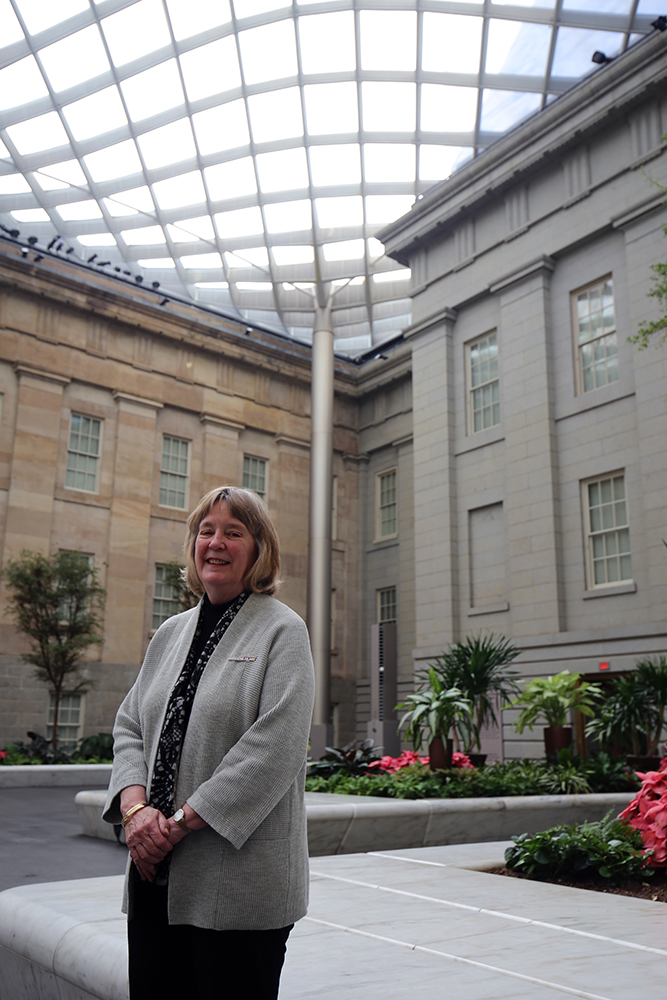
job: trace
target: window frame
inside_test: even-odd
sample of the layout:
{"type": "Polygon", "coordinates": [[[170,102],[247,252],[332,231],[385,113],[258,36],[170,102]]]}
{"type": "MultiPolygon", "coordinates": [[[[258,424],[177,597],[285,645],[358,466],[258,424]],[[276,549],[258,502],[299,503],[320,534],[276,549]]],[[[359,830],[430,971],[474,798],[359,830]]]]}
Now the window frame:
{"type": "MultiPolygon", "coordinates": [[[[76,725],[77,731],[77,735],[74,741],[70,743],[66,737],[58,735],[58,744],[66,746],[75,746],[78,741],[83,736],[85,719],[85,692],[73,692],[63,691],[61,693],[59,707],[59,719],[58,728],[65,725],[71,728],[73,724],[68,722],[66,723],[61,722],[63,709],[65,707],[69,710],[71,706],[63,706],[63,703],[66,698],[79,698],[79,720],[76,725]]],[[[47,740],[51,739],[53,735],[53,714],[55,707],[55,693],[49,689],[49,699],[47,707],[45,731],[47,740]]]]}
{"type": "Polygon", "coordinates": [[[397,624],[397,589],[394,584],[393,586],[380,588],[376,589],[376,618],[378,624],[397,624]],[[394,616],[391,618],[382,617],[383,602],[382,599],[383,595],[393,593],[393,604],[394,616]]]}
{"type": "Polygon", "coordinates": [[[623,586],[633,583],[632,566],[632,554],[627,487],[627,478],[624,470],[617,471],[589,478],[581,482],[582,509],[584,524],[586,579],[586,590],[598,592],[623,586]],[[614,522],[618,503],[624,503],[625,511],[625,522],[608,526],[602,525],[598,530],[592,527],[591,511],[594,507],[613,506],[614,522]],[[627,556],[630,560],[630,576],[620,577],[614,580],[607,579],[603,582],[595,582],[595,564],[601,560],[605,567],[605,578],[607,574],[608,560],[615,556],[621,574],[621,559],[627,556]],[[614,480],[623,479],[623,497],[613,497],[608,503],[591,505],[589,487],[596,485],[601,486],[602,482],[610,481],[614,490],[614,480]],[[616,552],[606,554],[606,546],[604,542],[605,554],[596,556],[594,539],[609,537],[612,533],[616,534],[616,552]],[[627,531],[629,546],[628,550],[621,553],[618,536],[621,531],[627,531]]]}
{"type": "Polygon", "coordinates": [[[191,462],[191,447],[192,443],[191,439],[183,438],[171,433],[163,432],[162,437],[162,449],[160,455],[160,470],[158,486],[158,506],[172,510],[183,511],[187,511],[189,504],[190,474],[191,462]],[[165,456],[165,442],[168,438],[171,441],[177,441],[187,446],[186,461],[186,466],[187,470],[185,474],[164,468],[163,464],[165,456]],[[184,500],[183,505],[175,505],[167,503],[163,503],[161,497],[163,489],[168,492],[172,487],[163,487],[162,482],[163,475],[172,476],[177,476],[184,480],[183,496],[184,500]]]}
{"type": "MultiPolygon", "coordinates": [[[[257,494],[264,503],[268,503],[269,467],[269,459],[258,455],[243,452],[242,477],[242,487],[248,489],[257,494]],[[253,486],[246,483],[246,461],[253,462],[262,463],[263,467],[263,471],[264,489],[262,493],[253,486]]],[[[251,479],[253,474],[250,470],[247,477],[251,479]]]]}
{"type": "Polygon", "coordinates": [[[399,524],[398,519],[399,514],[398,507],[398,470],[396,465],[385,468],[375,474],[375,542],[381,542],[398,537],[399,524]],[[394,482],[395,498],[393,502],[394,509],[395,529],[393,532],[382,533],[383,520],[381,511],[392,504],[382,505],[382,479],[392,474],[394,475],[394,482]]]}
{"type": "MultiPolygon", "coordinates": [[[[68,430],[65,463],[64,488],[71,491],[93,495],[99,494],[101,461],[103,449],[103,426],[104,422],[102,418],[79,412],[71,409],[68,430]],[[76,451],[71,447],[71,442],[74,418],[91,421],[91,425],[95,423],[99,425],[98,446],[98,454],[93,454],[88,452],[76,451]],[[67,479],[70,472],[75,476],[81,471],[77,469],[70,469],[69,464],[70,454],[77,456],[82,456],[89,460],[92,459],[96,462],[94,475],[95,481],[94,489],[68,484],[67,479]]],[[[91,475],[85,471],[84,476],[91,475]]]]}
{"type": "MultiPolygon", "coordinates": [[[[498,329],[492,329],[477,337],[465,344],[466,410],[467,428],[468,436],[476,435],[500,426],[502,419],[500,395],[500,375],[498,329]],[[496,352],[495,357],[496,370],[495,377],[477,385],[473,385],[473,364],[472,357],[474,348],[486,340],[490,340],[491,338],[495,339],[496,352]],[[498,417],[497,421],[477,429],[475,427],[475,414],[474,397],[476,393],[488,386],[497,386],[497,401],[491,400],[490,407],[492,411],[496,405],[498,409],[498,417]]],[[[485,406],[479,412],[484,413],[485,406]]]]}
{"type": "MultiPolygon", "coordinates": [[[[575,391],[577,396],[586,396],[587,394],[614,384],[620,380],[620,374],[618,360],[618,352],[619,346],[616,303],[616,299],[612,272],[600,278],[572,290],[570,294],[570,306],[575,375],[575,391]],[[593,290],[599,289],[601,294],[607,282],[611,285],[613,311],[614,315],[613,329],[606,331],[582,343],[579,336],[579,323],[578,298],[585,293],[589,293],[593,290]],[[617,377],[612,380],[607,379],[603,384],[585,388],[585,381],[582,348],[612,335],[616,337],[616,365],[617,377]]],[[[609,370],[606,363],[609,358],[605,357],[605,373],[609,370]]],[[[592,367],[593,374],[595,366],[592,367]]]]}
{"type": "Polygon", "coordinates": [[[165,621],[177,614],[181,611],[180,602],[177,591],[176,596],[170,597],[158,596],[157,592],[158,586],[163,586],[166,582],[158,579],[158,571],[165,569],[166,564],[158,562],[154,564],[153,595],[151,613],[151,627],[152,631],[156,631],[165,621]],[[155,607],[156,601],[173,604],[175,605],[176,610],[162,618],[157,624],[155,623],[156,615],[160,617],[162,613],[156,613],[155,607]]]}

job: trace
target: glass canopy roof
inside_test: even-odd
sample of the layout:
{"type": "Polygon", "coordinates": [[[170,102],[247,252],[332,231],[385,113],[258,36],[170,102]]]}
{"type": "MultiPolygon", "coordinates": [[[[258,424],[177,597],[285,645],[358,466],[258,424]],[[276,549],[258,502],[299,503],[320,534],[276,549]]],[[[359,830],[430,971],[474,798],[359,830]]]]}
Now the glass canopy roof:
{"type": "Polygon", "coordinates": [[[302,341],[311,341],[316,285],[330,282],[335,292],[333,317],[336,351],[352,356],[370,350],[398,333],[410,323],[409,272],[384,256],[376,232],[404,213],[421,194],[598,67],[590,60],[595,49],[612,58],[652,29],[651,21],[664,12],[664,0],[325,0],[287,4],[285,0],[0,0],[0,223],[41,247],[49,246],[129,281],[159,282],[161,289],[302,341]]]}

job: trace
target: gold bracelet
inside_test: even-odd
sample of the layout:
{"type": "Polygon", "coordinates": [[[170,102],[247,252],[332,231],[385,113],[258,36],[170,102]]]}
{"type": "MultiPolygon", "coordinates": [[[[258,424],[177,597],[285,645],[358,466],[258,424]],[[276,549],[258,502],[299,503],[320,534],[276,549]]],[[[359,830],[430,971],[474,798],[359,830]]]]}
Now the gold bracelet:
{"type": "Polygon", "coordinates": [[[148,805],[147,801],[133,805],[123,816],[121,822],[123,828],[125,828],[126,824],[131,817],[137,812],[148,805]]]}

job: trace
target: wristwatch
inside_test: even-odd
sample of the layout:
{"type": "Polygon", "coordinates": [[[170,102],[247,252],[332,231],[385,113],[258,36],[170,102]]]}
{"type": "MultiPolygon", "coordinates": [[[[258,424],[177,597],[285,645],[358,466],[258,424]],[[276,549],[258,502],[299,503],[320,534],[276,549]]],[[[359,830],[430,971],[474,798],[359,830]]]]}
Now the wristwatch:
{"type": "Polygon", "coordinates": [[[179,808],[175,813],[173,817],[174,821],[187,833],[193,832],[193,830],[187,826],[185,820],[185,816],[183,808],[179,808]]]}

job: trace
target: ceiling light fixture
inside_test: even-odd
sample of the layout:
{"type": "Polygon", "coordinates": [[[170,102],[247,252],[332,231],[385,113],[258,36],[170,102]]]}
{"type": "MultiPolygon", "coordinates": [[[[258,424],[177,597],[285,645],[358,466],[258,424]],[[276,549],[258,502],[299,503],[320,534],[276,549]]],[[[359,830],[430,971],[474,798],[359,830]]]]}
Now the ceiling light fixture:
{"type": "Polygon", "coordinates": [[[605,53],[597,49],[592,56],[592,62],[599,65],[603,65],[612,61],[613,61],[612,57],[608,57],[605,53]]]}

